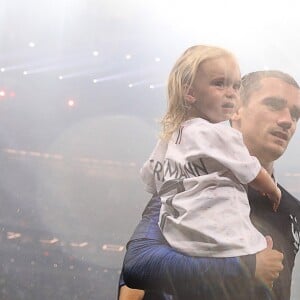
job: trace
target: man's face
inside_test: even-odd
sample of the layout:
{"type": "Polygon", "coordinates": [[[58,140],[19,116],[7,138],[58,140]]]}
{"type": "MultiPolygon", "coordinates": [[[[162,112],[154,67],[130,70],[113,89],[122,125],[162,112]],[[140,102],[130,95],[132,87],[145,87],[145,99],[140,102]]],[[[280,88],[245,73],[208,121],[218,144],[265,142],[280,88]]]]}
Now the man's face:
{"type": "Polygon", "coordinates": [[[300,90],[293,86],[277,78],[268,77],[261,80],[261,86],[258,90],[254,90],[251,94],[246,105],[240,108],[237,114],[237,118],[233,122],[233,126],[243,134],[244,142],[251,154],[256,156],[262,164],[269,164],[280,157],[286,149],[296,129],[297,122],[300,116],[300,90]]]}

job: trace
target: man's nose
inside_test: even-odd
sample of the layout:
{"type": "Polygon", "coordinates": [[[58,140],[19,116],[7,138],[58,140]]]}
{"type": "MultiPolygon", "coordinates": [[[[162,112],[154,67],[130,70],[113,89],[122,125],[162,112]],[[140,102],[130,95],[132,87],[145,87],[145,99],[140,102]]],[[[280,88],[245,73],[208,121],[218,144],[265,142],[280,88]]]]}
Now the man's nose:
{"type": "Polygon", "coordinates": [[[287,130],[291,128],[293,124],[293,119],[290,110],[287,108],[281,111],[277,122],[280,127],[287,130]]]}

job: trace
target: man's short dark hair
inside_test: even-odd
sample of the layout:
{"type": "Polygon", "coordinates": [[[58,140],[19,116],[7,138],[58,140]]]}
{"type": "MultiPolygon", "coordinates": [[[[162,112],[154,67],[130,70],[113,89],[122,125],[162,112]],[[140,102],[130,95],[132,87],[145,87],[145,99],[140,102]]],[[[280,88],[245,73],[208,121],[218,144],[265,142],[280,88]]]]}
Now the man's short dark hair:
{"type": "Polygon", "coordinates": [[[299,89],[299,86],[297,82],[293,77],[288,74],[281,71],[275,70],[268,70],[264,71],[260,71],[252,72],[247,74],[242,77],[242,81],[240,93],[241,100],[243,105],[247,105],[250,96],[254,91],[259,89],[260,87],[261,89],[261,80],[265,78],[276,78],[280,79],[284,82],[293,86],[299,89]]]}

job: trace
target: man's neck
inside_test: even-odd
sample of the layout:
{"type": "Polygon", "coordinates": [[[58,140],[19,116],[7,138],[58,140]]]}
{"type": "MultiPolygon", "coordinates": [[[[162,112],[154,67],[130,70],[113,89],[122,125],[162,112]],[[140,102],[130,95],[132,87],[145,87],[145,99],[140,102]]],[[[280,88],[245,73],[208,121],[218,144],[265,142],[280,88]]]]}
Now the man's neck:
{"type": "Polygon", "coordinates": [[[272,175],[274,170],[274,168],[273,163],[260,163],[262,164],[262,168],[263,166],[269,174],[272,175]]]}

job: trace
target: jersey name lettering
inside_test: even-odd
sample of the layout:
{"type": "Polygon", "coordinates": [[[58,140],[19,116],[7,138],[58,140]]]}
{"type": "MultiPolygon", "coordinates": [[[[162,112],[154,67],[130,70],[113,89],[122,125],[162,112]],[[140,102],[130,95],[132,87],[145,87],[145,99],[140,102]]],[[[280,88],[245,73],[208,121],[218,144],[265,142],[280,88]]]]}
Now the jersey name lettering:
{"type": "Polygon", "coordinates": [[[164,182],[164,178],[180,179],[184,178],[188,178],[200,176],[208,173],[206,168],[201,158],[196,161],[192,162],[188,162],[184,164],[181,164],[175,161],[169,160],[171,159],[166,159],[163,164],[159,161],[150,160],[150,162],[153,166],[153,173],[155,180],[159,181],[164,182]]]}

